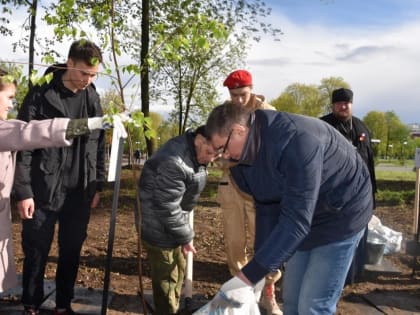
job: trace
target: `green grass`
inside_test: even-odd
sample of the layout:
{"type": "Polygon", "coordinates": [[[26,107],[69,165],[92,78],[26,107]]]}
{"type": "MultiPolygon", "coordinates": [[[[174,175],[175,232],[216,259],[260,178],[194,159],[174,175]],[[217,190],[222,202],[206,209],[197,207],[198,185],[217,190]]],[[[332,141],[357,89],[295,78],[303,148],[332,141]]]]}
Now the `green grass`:
{"type": "Polygon", "coordinates": [[[209,178],[219,178],[221,177],[223,172],[222,171],[220,168],[214,167],[210,167],[208,168],[209,178]]]}
{"type": "Polygon", "coordinates": [[[375,164],[387,164],[392,165],[399,166],[402,164],[408,166],[414,166],[414,162],[416,162],[412,159],[407,159],[403,160],[397,159],[375,159],[375,164]]]}
{"type": "MultiPolygon", "coordinates": [[[[412,171],[378,170],[377,168],[376,173],[377,191],[376,196],[377,204],[383,206],[390,206],[411,204],[414,202],[415,190],[416,172],[412,171]]],[[[136,181],[133,177],[132,170],[123,169],[120,191],[121,206],[127,207],[131,207],[134,205],[135,199],[137,179],[139,175],[139,171],[136,172],[136,181]]],[[[215,201],[217,194],[217,184],[219,179],[222,175],[222,171],[218,168],[214,167],[209,167],[209,177],[208,182],[202,194],[202,197],[215,201]]],[[[110,187],[104,191],[102,195],[103,200],[111,201],[113,194],[111,187],[110,187]]]]}
{"type": "Polygon", "coordinates": [[[391,206],[413,204],[415,196],[416,171],[404,171],[384,170],[380,170],[376,169],[376,175],[377,189],[376,198],[378,205],[391,206]]]}
{"type": "Polygon", "coordinates": [[[381,170],[377,170],[375,171],[377,180],[381,180],[400,181],[415,181],[416,179],[416,172],[412,171],[399,171],[381,170]]]}
{"type": "Polygon", "coordinates": [[[414,188],[413,190],[398,192],[399,191],[382,190],[378,190],[376,197],[377,203],[380,205],[391,206],[395,205],[399,205],[412,204],[414,200],[415,193],[414,188]]]}

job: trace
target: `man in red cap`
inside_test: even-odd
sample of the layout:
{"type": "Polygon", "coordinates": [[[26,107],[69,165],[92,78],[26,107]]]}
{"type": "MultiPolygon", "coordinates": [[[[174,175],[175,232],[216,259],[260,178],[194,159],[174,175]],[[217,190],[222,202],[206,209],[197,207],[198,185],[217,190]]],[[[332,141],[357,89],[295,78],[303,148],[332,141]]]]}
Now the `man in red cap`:
{"type": "Polygon", "coordinates": [[[244,106],[252,110],[261,109],[271,109],[275,110],[275,108],[265,102],[265,97],[261,95],[257,95],[252,92],[253,88],[252,77],[251,73],[245,70],[236,70],[229,74],[222,85],[226,86],[229,90],[229,92],[232,102],[238,105],[244,106]]]}
{"type": "MultiPolygon", "coordinates": [[[[255,236],[255,208],[253,198],[239,189],[233,181],[228,167],[233,165],[229,162],[223,163],[222,161],[223,175],[219,184],[217,200],[220,204],[223,211],[224,235],[225,249],[227,256],[227,261],[230,272],[234,277],[248,262],[247,247],[247,239],[249,239],[251,244],[248,244],[248,249],[252,249],[255,236]],[[247,227],[248,229],[248,238],[247,235],[247,227]]],[[[223,83],[229,90],[232,103],[239,106],[243,106],[253,111],[260,109],[267,109],[276,110],[273,106],[265,102],[265,97],[261,95],[257,95],[253,93],[253,86],[251,73],[245,70],[236,70],[229,74],[223,83]]],[[[281,278],[281,272],[279,271],[271,273],[266,277],[265,284],[260,302],[260,306],[265,309],[267,315],[281,315],[282,313],[277,304],[275,297],[275,283],[281,278]]]]}

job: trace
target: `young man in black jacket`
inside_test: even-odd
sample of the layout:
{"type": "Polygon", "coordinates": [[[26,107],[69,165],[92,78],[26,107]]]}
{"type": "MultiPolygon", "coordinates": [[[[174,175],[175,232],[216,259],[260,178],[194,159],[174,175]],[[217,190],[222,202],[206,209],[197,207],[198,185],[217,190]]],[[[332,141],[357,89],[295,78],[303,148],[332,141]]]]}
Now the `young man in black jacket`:
{"type": "MultiPolygon", "coordinates": [[[[39,308],[44,296],[43,279],[50,247],[53,240],[56,221],[59,223],[58,239],[59,251],[56,276],[56,308],[53,315],[65,315],[74,314],[70,305],[74,294],[74,286],[77,275],[82,245],[86,237],[91,208],[95,208],[99,200],[99,192],[105,179],[105,146],[104,131],[96,130],[87,135],[74,140],[71,146],[64,148],[51,148],[20,152],[17,161],[15,188],[18,210],[22,220],[22,245],[25,256],[23,270],[23,290],[22,301],[25,307],[24,314],[35,315],[39,313],[39,308]]],[[[101,50],[93,43],[84,39],[73,42],[70,48],[67,63],[50,67],[45,73],[52,75],[52,80],[42,85],[33,87],[28,93],[18,114],[18,119],[26,121],[60,117],[83,118],[102,116],[99,96],[92,83],[96,77],[102,58],[101,50]]]]}

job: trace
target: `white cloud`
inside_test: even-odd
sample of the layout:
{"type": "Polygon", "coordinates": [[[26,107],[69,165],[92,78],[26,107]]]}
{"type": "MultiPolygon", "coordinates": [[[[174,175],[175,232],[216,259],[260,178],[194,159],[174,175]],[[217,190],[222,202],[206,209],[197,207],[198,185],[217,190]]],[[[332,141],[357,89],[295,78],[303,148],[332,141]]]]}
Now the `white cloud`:
{"type": "Polygon", "coordinates": [[[265,95],[269,100],[278,97],[287,86],[296,82],[308,84],[319,84],[321,79],[332,76],[340,76],[350,84],[355,93],[354,108],[355,115],[362,117],[370,110],[386,111],[393,110],[400,118],[404,122],[408,123],[420,120],[417,116],[420,97],[420,59],[420,42],[415,40],[420,34],[420,22],[402,25],[382,31],[376,28],[345,28],[317,25],[296,25],[285,16],[275,15],[273,19],[276,25],[280,25],[285,34],[281,38],[281,42],[275,42],[271,39],[265,38],[259,43],[254,45],[247,60],[249,70],[253,73],[254,79],[255,92],[265,95]]]}

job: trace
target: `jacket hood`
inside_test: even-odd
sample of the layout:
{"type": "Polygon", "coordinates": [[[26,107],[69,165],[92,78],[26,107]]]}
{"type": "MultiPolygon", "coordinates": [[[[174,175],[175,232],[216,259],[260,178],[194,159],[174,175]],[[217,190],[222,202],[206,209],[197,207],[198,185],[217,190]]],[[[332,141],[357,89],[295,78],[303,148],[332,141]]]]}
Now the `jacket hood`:
{"type": "Polygon", "coordinates": [[[67,67],[68,66],[64,63],[59,63],[52,65],[48,67],[44,73],[44,75],[46,75],[50,73],[54,73],[54,77],[56,77],[56,73],[61,75],[66,71],[67,67]]]}

